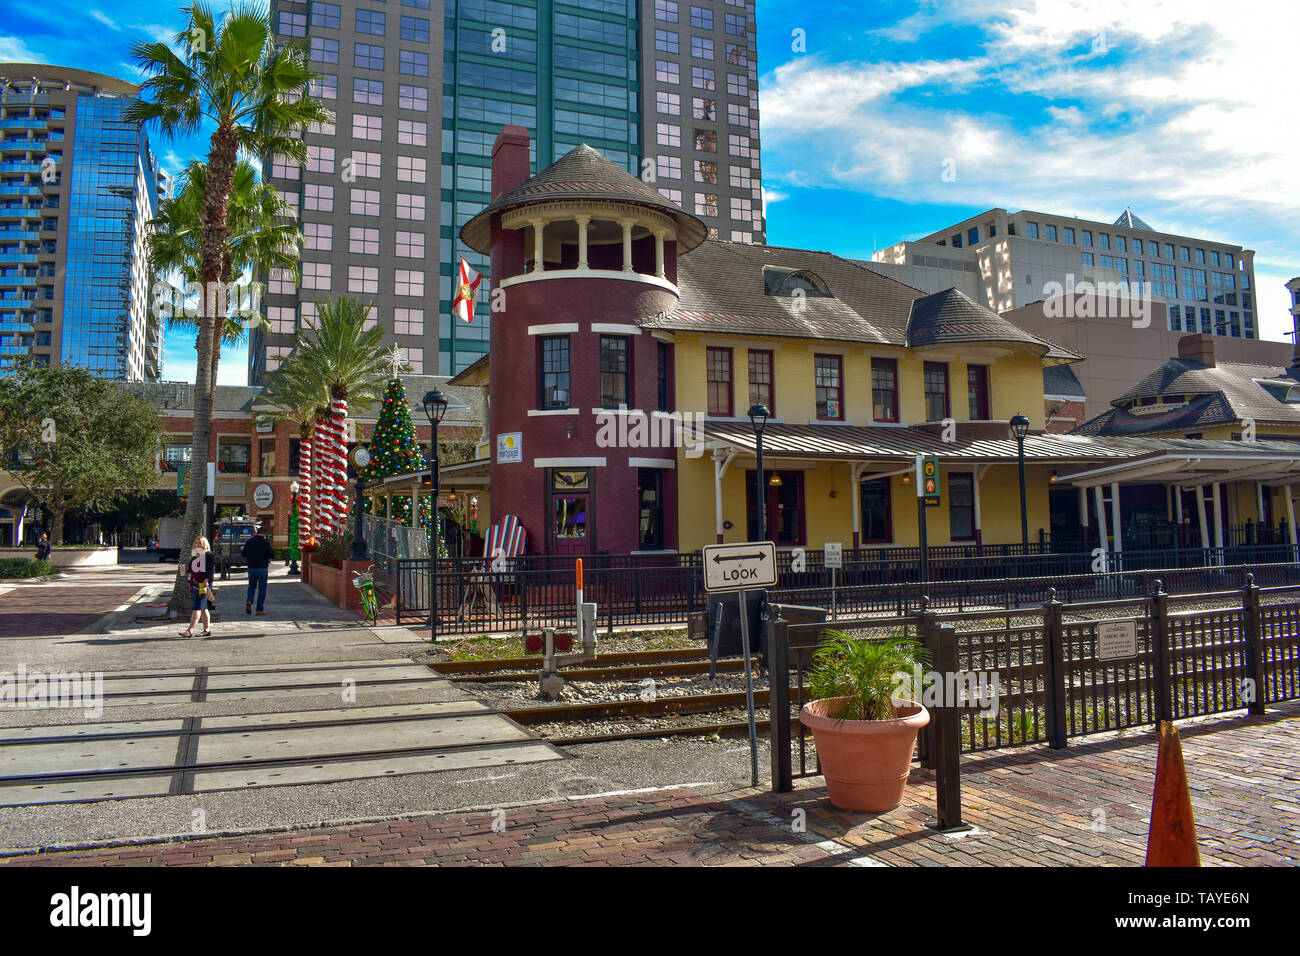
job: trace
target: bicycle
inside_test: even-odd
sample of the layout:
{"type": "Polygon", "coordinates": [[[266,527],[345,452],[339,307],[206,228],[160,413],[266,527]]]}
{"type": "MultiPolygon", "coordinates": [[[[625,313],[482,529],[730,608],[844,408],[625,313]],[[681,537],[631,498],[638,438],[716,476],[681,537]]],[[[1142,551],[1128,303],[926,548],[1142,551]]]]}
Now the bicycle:
{"type": "Polygon", "coordinates": [[[373,623],[377,623],[378,615],[378,604],[373,577],[373,564],[365,572],[353,571],[353,586],[360,590],[361,604],[363,610],[373,623]]]}

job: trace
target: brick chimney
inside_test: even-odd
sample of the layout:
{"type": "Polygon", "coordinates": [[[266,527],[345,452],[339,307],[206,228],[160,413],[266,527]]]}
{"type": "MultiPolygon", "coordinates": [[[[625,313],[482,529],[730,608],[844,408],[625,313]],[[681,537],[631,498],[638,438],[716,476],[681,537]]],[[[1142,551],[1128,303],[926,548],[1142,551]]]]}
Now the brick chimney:
{"type": "Polygon", "coordinates": [[[1207,334],[1199,333],[1182,336],[1178,342],[1178,358],[1196,360],[1206,367],[1216,367],[1214,336],[1207,334]]]}
{"type": "Polygon", "coordinates": [[[492,151],[492,200],[496,199],[520,185],[531,177],[530,164],[530,141],[526,129],[517,125],[508,125],[502,128],[495,141],[492,151]]]}

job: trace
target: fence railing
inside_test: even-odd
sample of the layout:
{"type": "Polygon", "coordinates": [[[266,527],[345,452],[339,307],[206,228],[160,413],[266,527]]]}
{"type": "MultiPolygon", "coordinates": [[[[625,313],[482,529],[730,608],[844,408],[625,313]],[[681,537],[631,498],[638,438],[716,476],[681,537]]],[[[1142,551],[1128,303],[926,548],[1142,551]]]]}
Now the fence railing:
{"type": "MultiPolygon", "coordinates": [[[[926,607],[956,612],[992,608],[1013,608],[1044,602],[1052,589],[1064,601],[1123,599],[1149,594],[1157,578],[1173,594],[1240,589],[1252,572],[1260,586],[1300,585],[1300,566],[1291,546],[1208,550],[1198,565],[1161,565],[1161,553],[1125,554],[1122,571],[1113,559],[1104,573],[1093,573],[1093,555],[1022,554],[991,558],[931,560],[931,581],[920,582],[918,564],[902,558],[877,559],[860,550],[847,557],[832,586],[831,572],[820,566],[820,553],[809,553],[801,570],[792,566],[790,554],[781,552],[777,586],[766,593],[769,602],[836,607],[841,614],[906,616],[926,607]]],[[[440,634],[472,634],[571,626],[575,610],[573,558],[525,556],[496,562],[458,558],[437,560],[437,605],[440,634]]],[[[666,556],[599,555],[584,559],[585,600],[598,602],[601,625],[617,627],[687,623],[690,614],[708,607],[698,555],[666,556]]],[[[395,601],[398,623],[429,621],[429,560],[423,552],[428,542],[421,530],[367,517],[366,526],[379,584],[395,601]]]]}
{"type": "MultiPolygon", "coordinates": [[[[1263,588],[1247,573],[1239,590],[1171,595],[1155,580],[1152,593],[1118,600],[1063,602],[1051,591],[1038,609],[940,613],[925,605],[916,613],[895,618],[866,617],[808,623],[789,623],[782,604],[768,606],[763,635],[771,680],[773,791],[788,792],[794,777],[820,774],[820,766],[810,766],[805,730],[793,717],[807,700],[804,677],[821,636],[830,626],[868,640],[901,632],[917,638],[930,648],[937,665],[933,680],[994,689],[989,695],[956,700],[940,691],[937,708],[945,718],[923,733],[920,744],[923,762],[934,767],[952,741],[935,740],[933,735],[947,733],[956,739],[954,754],[1039,743],[1063,749],[1070,738],[1243,709],[1260,715],[1267,704],[1300,699],[1300,584],[1263,588]],[[1220,604],[1171,611],[1171,605],[1220,604]],[[1112,628],[1125,640],[1116,646],[1112,628]]],[[[956,756],[941,770],[939,785],[955,795],[956,756]]]]}

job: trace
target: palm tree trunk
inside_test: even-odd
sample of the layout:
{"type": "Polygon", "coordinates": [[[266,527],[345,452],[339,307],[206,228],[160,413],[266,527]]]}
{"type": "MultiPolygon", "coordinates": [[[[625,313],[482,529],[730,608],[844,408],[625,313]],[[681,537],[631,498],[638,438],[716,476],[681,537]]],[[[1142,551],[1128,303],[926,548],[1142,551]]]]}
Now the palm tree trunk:
{"type": "Polygon", "coordinates": [[[316,503],[316,518],[319,530],[319,537],[324,538],[332,535],[332,511],[330,474],[326,464],[329,460],[332,437],[329,423],[323,413],[318,415],[315,426],[316,444],[316,453],[313,459],[314,477],[314,492],[316,503]]]}
{"type": "Polygon", "coordinates": [[[179,614],[190,604],[185,546],[200,534],[207,487],[206,465],[210,455],[216,375],[220,354],[220,342],[225,320],[221,282],[224,276],[228,242],[227,209],[237,161],[237,140],[233,129],[220,126],[213,132],[210,142],[207,183],[205,187],[201,245],[201,278],[203,306],[199,320],[198,349],[194,399],[194,431],[192,443],[190,485],[178,571],[169,608],[179,614]]]}
{"type": "Polygon", "coordinates": [[[349,511],[347,490],[348,486],[346,429],[347,405],[346,397],[335,397],[331,404],[331,416],[335,438],[333,463],[334,477],[333,496],[338,534],[346,535],[349,511]]]}
{"type": "Polygon", "coordinates": [[[310,502],[312,490],[312,438],[310,433],[304,435],[300,431],[300,442],[299,473],[300,483],[299,514],[299,541],[304,542],[310,540],[312,532],[312,511],[310,502]]]}

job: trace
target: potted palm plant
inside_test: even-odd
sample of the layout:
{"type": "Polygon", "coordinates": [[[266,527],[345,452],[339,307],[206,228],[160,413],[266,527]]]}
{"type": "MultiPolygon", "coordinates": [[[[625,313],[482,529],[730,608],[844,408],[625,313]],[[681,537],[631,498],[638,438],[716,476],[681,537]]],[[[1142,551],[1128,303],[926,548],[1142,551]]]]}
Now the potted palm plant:
{"type": "Polygon", "coordinates": [[[911,674],[928,662],[925,650],[917,642],[897,635],[883,640],[855,639],[839,631],[830,630],[815,653],[809,685],[810,702],[801,709],[800,721],[812,732],[832,804],[842,809],[866,812],[884,812],[895,808],[902,802],[918,732],[931,721],[929,713],[919,702],[896,698],[900,673],[911,674]]]}

